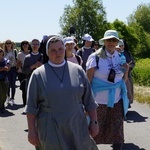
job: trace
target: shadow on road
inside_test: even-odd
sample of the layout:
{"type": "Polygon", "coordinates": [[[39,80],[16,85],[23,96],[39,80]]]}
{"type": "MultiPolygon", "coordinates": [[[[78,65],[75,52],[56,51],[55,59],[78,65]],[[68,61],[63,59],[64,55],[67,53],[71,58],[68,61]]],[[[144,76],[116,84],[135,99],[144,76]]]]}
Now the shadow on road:
{"type": "Polygon", "coordinates": [[[28,129],[23,130],[26,132],[28,132],[28,129]]]}
{"type": "Polygon", "coordinates": [[[4,113],[2,113],[1,112],[0,117],[9,117],[14,115],[14,113],[10,112],[6,109],[5,108],[4,113]]]}
{"type": "Polygon", "coordinates": [[[147,150],[143,148],[140,148],[136,145],[132,143],[124,143],[123,148],[123,150],[147,150]]]}
{"type": "Polygon", "coordinates": [[[146,119],[148,119],[148,117],[145,117],[139,114],[138,112],[134,111],[128,111],[127,116],[127,121],[126,119],[127,123],[130,123],[135,122],[133,123],[138,122],[146,122],[146,119]]]}
{"type": "Polygon", "coordinates": [[[15,115],[14,113],[9,111],[10,110],[17,110],[24,107],[22,106],[24,105],[18,104],[20,105],[16,104],[15,103],[12,107],[9,103],[9,105],[5,107],[4,113],[0,113],[0,117],[9,117],[15,115]]]}

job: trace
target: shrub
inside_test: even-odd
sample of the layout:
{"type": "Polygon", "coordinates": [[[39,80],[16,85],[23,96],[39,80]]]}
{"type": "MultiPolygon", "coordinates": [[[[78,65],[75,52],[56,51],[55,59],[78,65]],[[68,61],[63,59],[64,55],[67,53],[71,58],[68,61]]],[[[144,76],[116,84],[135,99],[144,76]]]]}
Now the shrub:
{"type": "Polygon", "coordinates": [[[137,61],[136,64],[136,65],[132,72],[133,79],[134,83],[136,83],[141,86],[142,85],[146,86],[150,86],[150,59],[148,58],[144,59],[142,59],[137,61]]]}

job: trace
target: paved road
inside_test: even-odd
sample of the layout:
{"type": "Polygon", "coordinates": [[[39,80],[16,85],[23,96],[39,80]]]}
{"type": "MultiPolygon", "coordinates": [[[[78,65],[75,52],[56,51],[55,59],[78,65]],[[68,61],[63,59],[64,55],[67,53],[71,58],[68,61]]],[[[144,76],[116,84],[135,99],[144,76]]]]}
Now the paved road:
{"type": "MultiPolygon", "coordinates": [[[[12,106],[8,106],[7,110],[6,110],[5,114],[0,114],[0,150],[34,150],[34,147],[28,143],[27,138],[27,127],[26,116],[22,115],[23,109],[22,104],[21,93],[19,89],[20,88],[17,88],[16,97],[16,105],[12,106]]],[[[130,108],[128,114],[127,121],[125,121],[125,141],[123,150],[150,150],[150,107],[149,107],[145,104],[140,104],[135,101],[132,105],[132,108],[130,108]]],[[[110,150],[112,149],[110,145],[100,145],[98,146],[100,150],[110,150]]]]}

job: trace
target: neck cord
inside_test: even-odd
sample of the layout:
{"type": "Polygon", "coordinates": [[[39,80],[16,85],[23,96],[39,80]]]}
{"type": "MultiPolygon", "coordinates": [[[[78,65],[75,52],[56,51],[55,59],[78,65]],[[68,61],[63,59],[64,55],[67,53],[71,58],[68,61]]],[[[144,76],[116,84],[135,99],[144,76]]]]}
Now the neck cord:
{"type": "Polygon", "coordinates": [[[61,83],[60,84],[60,88],[63,88],[64,86],[62,82],[63,82],[65,69],[66,63],[65,64],[63,69],[63,73],[61,78],[60,78],[54,69],[50,64],[50,66],[52,70],[57,77],[61,83]]]}

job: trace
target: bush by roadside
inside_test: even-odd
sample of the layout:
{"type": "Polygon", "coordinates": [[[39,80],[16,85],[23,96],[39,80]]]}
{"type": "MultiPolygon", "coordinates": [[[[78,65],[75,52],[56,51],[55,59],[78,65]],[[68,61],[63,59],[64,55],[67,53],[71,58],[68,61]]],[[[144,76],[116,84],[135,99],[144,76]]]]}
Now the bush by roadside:
{"type": "Polygon", "coordinates": [[[150,105],[150,59],[148,58],[144,59],[141,59],[137,61],[135,67],[132,72],[133,79],[134,83],[134,99],[141,103],[146,103],[150,105]]]}
{"type": "Polygon", "coordinates": [[[132,72],[132,74],[134,82],[135,83],[141,86],[150,86],[150,59],[148,58],[144,59],[141,59],[136,62],[136,65],[132,72]]]}

